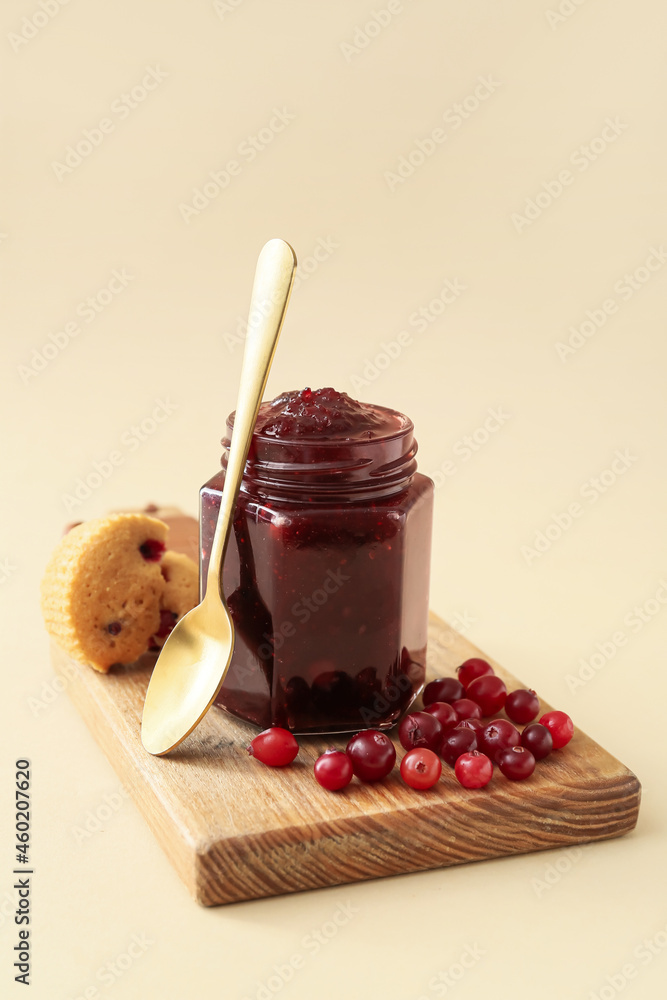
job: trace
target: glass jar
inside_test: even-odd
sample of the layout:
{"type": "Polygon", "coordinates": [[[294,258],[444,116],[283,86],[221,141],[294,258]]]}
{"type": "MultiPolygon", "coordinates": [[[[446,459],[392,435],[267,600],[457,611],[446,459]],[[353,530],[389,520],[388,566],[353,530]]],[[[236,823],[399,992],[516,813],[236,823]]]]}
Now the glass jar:
{"type": "MultiPolygon", "coordinates": [[[[395,410],[358,403],[333,390],[303,390],[262,405],[248,457],[222,574],[223,591],[235,625],[236,639],[231,665],[215,703],[232,714],[262,727],[281,726],[297,733],[331,733],[390,727],[409,707],[422,688],[425,674],[433,483],[416,471],[416,444],[411,420],[395,410]],[[311,399],[329,393],[319,407],[334,416],[309,423],[311,399]]],[[[233,418],[229,415],[221,470],[202,487],[200,497],[201,580],[203,588],[220,501],[233,418]]]]}

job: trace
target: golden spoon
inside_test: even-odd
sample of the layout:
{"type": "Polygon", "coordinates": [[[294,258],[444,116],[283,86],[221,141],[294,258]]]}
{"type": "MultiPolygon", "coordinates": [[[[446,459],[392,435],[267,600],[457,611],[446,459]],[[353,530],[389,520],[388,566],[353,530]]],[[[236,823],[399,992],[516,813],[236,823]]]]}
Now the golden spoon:
{"type": "Polygon", "coordinates": [[[272,239],[264,246],[259,255],[253,288],[236,411],[220,507],[208,567],[206,592],[203,600],[177,623],[162,649],[153,671],[144,702],[141,734],[143,745],[152,755],[163,755],[175,748],[193,731],[209,708],[221,687],[232,658],[235,638],[234,626],[222,592],[221,572],[249,447],[292,287],[296,263],[294,251],[284,240],[272,239]]]}

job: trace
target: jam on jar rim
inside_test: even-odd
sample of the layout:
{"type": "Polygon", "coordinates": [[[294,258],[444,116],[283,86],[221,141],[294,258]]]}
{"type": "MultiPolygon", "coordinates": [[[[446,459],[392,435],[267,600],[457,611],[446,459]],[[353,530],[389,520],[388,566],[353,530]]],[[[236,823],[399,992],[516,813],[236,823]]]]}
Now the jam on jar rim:
{"type": "MultiPolygon", "coordinates": [[[[264,435],[256,430],[252,440],[241,488],[243,492],[257,494],[266,499],[298,501],[306,497],[308,502],[328,501],[342,490],[353,495],[355,500],[370,499],[395,493],[408,486],[417,468],[416,458],[417,448],[412,421],[398,411],[385,407],[363,404],[376,416],[382,427],[364,431],[364,437],[336,435],[324,437],[264,435]]],[[[221,465],[225,470],[234,417],[232,412],[227,421],[227,436],[222,440],[223,450],[221,465]]]]}
{"type": "Polygon", "coordinates": [[[320,443],[331,441],[355,441],[386,436],[396,430],[400,430],[406,418],[399,412],[388,408],[355,400],[347,394],[330,387],[314,390],[308,388],[283,392],[273,400],[262,403],[259,410],[256,426],[257,436],[284,441],[291,440],[302,441],[315,439],[320,443]]]}

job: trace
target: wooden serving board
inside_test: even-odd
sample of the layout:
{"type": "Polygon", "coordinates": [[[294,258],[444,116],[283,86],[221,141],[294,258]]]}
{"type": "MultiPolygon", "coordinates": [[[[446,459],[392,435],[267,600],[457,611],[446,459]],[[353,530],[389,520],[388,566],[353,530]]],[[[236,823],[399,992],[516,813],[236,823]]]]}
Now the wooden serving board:
{"type": "MultiPolygon", "coordinates": [[[[245,749],[257,730],[213,707],[183,745],[166,758],[154,758],[143,749],[140,738],[141,713],[151,667],[140,663],[102,675],[53,647],[54,666],[83,717],[187,887],[201,905],[213,905],[617,837],[636,826],[641,786],[633,773],[577,728],[572,743],[539,763],[531,779],[512,783],[497,772],[486,789],[471,791],[460,787],[451,768],[443,764],[443,777],[433,790],[418,792],[403,784],[397,768],[403,753],[393,731],[399,759],[393,773],[381,783],[366,786],[355,779],[342,793],[325,792],[314,779],[312,765],[324,748],[345,746],[346,737],[299,737],[300,753],[288,768],[268,768],[249,756],[245,749]]],[[[430,618],[427,679],[455,674],[455,667],[470,657],[484,655],[511,689],[526,686],[433,614],[430,618]]]]}

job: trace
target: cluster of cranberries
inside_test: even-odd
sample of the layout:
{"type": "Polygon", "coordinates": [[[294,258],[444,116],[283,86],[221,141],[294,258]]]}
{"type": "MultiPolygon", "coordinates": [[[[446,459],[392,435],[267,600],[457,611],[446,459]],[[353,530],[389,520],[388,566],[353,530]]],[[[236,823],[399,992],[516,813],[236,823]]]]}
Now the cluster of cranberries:
{"type": "MultiPolygon", "coordinates": [[[[560,711],[548,712],[535,722],[540,710],[539,700],[534,691],[521,689],[508,693],[506,686],[487,661],[473,657],[457,668],[458,679],[449,677],[431,681],[423,692],[424,709],[405,716],[398,729],[398,738],[406,753],[400,764],[401,778],[411,787],[419,790],[434,787],[442,774],[441,758],[453,768],[460,784],[467,788],[482,788],[492,779],[494,762],[506,778],[522,781],[533,773],[537,761],[567,744],[573,736],[574,726],[568,715],[560,711]],[[504,709],[507,718],[494,718],[489,722],[482,721],[504,709]]],[[[369,783],[381,780],[390,773],[396,763],[396,751],[392,740],[381,731],[370,729],[356,734],[348,743],[345,751],[330,749],[320,756],[314,766],[315,777],[321,786],[329,790],[343,789],[356,774],[360,781],[369,783]]],[[[272,728],[258,735],[247,750],[263,763],[273,766],[291,764],[298,752],[297,740],[286,729],[272,728]]]]}

